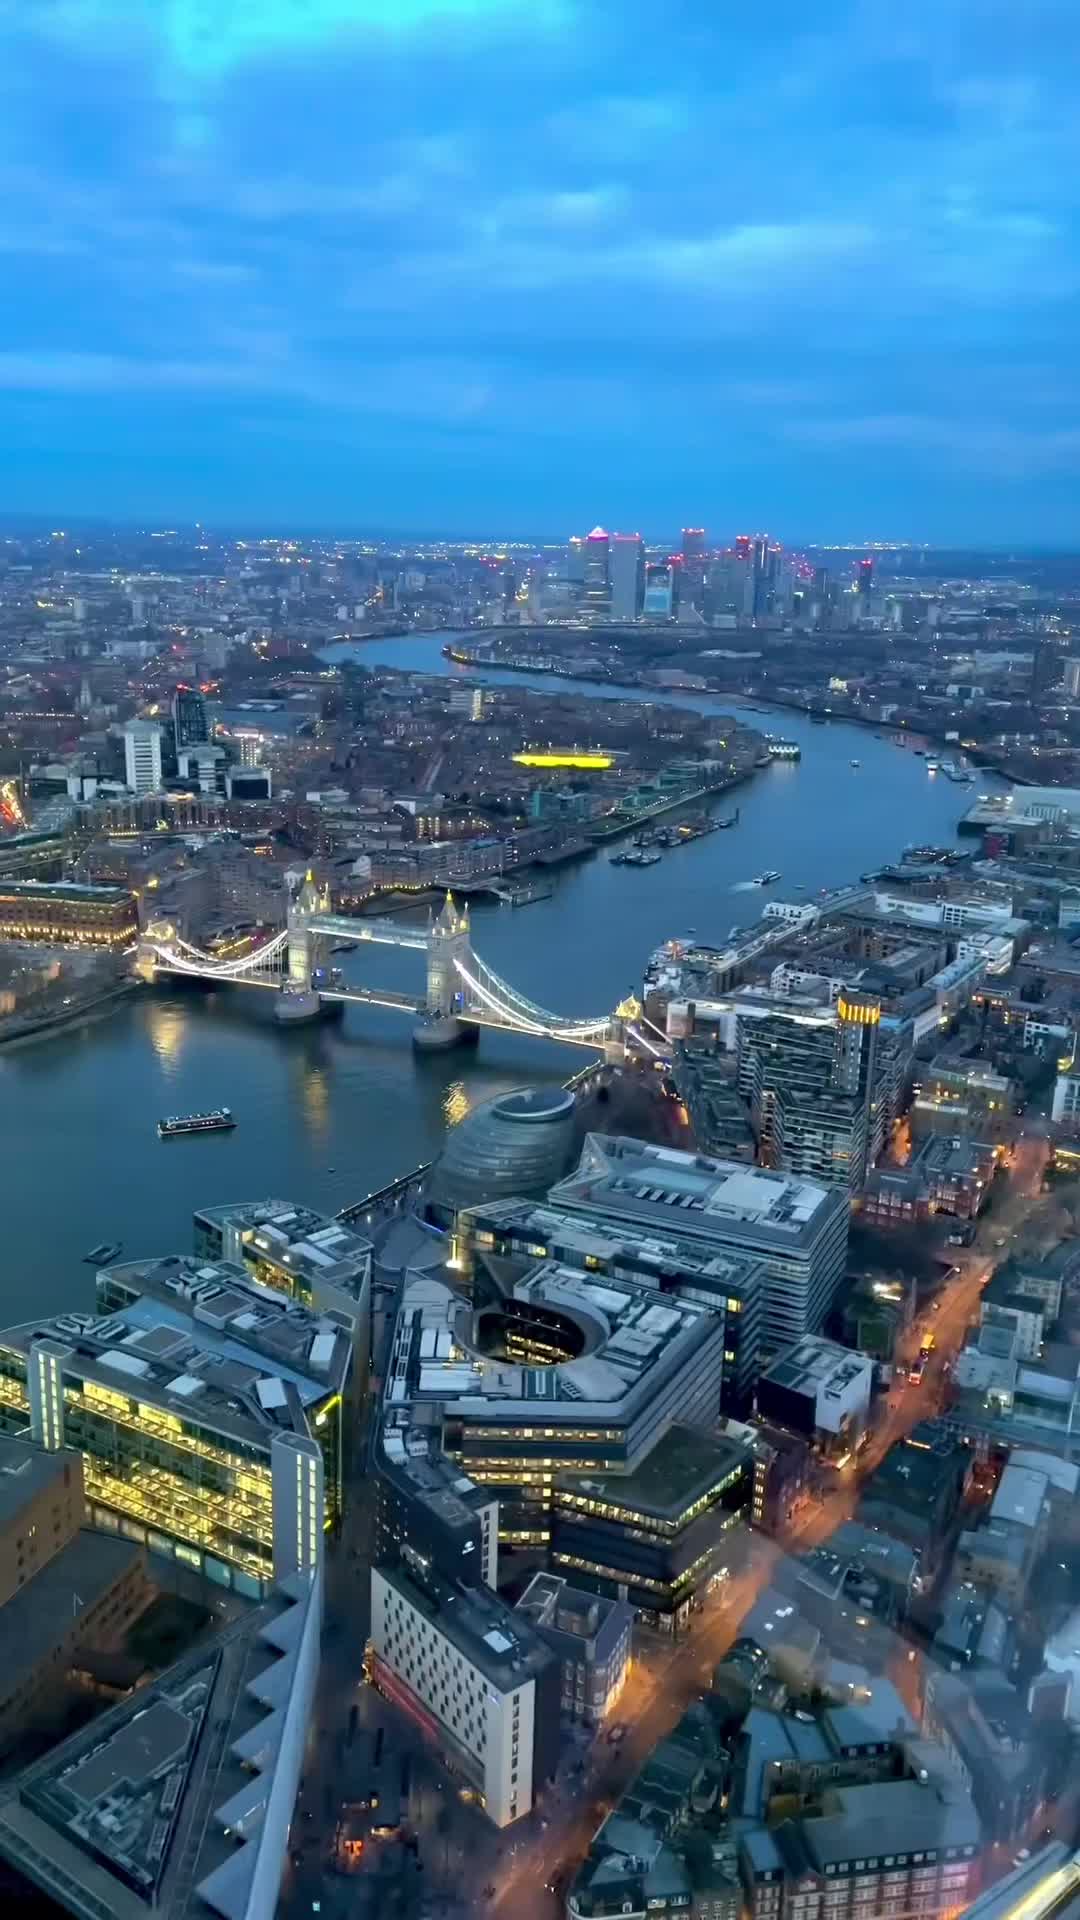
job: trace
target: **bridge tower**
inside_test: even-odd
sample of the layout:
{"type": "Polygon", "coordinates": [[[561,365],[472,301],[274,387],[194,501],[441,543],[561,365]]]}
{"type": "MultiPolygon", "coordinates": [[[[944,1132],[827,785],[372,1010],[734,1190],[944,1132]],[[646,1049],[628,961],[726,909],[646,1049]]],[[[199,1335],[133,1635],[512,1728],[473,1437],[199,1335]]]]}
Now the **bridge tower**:
{"type": "Polygon", "coordinates": [[[479,1039],[477,1029],[462,1022],[457,1015],[463,1003],[463,986],[456,963],[471,967],[470,927],[467,907],[459,910],[448,890],[442,910],[429,929],[427,945],[427,981],[425,1017],[413,1034],[414,1046],[425,1051],[441,1050],[460,1043],[479,1039]]]}
{"type": "Polygon", "coordinates": [[[275,1016],[279,1021],[292,1023],[318,1017],[320,1010],[319,997],[313,986],[313,976],[320,959],[318,938],[311,930],[310,922],[316,913],[329,911],[329,897],[327,889],[319,887],[310,868],[301,882],[298,875],[287,876],[287,976],[275,1007],[275,1016]]]}
{"type": "Polygon", "coordinates": [[[643,1009],[640,1001],[632,993],[620,1002],[611,1018],[607,1037],[604,1043],[604,1056],[607,1064],[620,1065],[624,1063],[627,1051],[626,1044],[627,1028],[640,1019],[643,1009]]]}

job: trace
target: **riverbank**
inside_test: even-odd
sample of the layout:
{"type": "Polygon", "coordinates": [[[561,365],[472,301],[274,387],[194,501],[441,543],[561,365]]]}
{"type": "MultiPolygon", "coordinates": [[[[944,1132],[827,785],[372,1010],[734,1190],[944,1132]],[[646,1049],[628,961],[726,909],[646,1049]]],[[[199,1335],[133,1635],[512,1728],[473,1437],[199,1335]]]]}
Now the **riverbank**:
{"type": "MultiPolygon", "coordinates": [[[[661,693],[670,698],[680,695],[732,703],[735,708],[757,713],[765,712],[770,708],[802,714],[813,721],[851,725],[859,729],[900,739],[920,739],[943,749],[956,749],[959,743],[942,731],[878,718],[793,698],[771,691],[752,697],[713,685],[655,688],[639,678],[620,678],[576,668],[571,674],[566,664],[495,659],[448,645],[442,649],[446,658],[455,664],[479,671],[544,676],[578,682],[638,696],[647,700],[661,693]],[[764,709],[756,704],[756,700],[766,701],[764,709]]],[[[1006,762],[994,759],[986,749],[975,745],[961,748],[972,765],[1017,785],[1035,785],[1030,776],[1013,772],[1006,762]]]]}
{"type": "Polygon", "coordinates": [[[138,982],[124,981],[104,991],[50,1013],[39,1015],[10,1015],[0,1022],[0,1049],[11,1051],[51,1037],[73,1026],[93,1024],[104,1019],[122,1003],[133,997],[138,990],[138,982]]]}

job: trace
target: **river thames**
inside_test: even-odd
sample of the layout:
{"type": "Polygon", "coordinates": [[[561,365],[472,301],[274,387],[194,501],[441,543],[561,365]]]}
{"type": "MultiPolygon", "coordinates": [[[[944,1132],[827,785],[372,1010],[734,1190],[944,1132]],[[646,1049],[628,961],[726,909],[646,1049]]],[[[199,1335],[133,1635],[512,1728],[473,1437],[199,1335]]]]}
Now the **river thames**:
{"type": "MultiPolygon", "coordinates": [[[[189,1250],[193,1206],[273,1194],[332,1211],[433,1156],[449,1123],[482,1098],[527,1081],[560,1081],[586,1061],[587,1054],[511,1035],[483,1032],[478,1049],[427,1059],[413,1056],[408,1017],[352,1005],[340,1022],[283,1033],[271,1023],[270,996],[247,990],[149,989],[106,1019],[0,1056],[5,1262],[0,1308],[7,1322],[92,1302],[92,1275],[81,1256],[99,1241],[122,1240],[125,1256],[189,1250]],[[158,1141],[160,1115],[229,1104],[239,1119],[234,1133],[158,1141]]],[[[851,881],[913,843],[948,844],[973,796],[998,784],[988,775],[965,787],[928,774],[923,758],[867,730],[836,722],[821,727],[785,710],[748,711],[748,723],[799,741],[803,759],[766,768],[719,804],[740,807],[739,827],[675,849],[649,869],[614,867],[602,853],[559,874],[552,898],[518,910],[483,903],[473,910],[474,945],[499,973],[535,1000],[569,1016],[602,1015],[639,982],[646,957],[664,938],[692,930],[713,943],[760,912],[763,895],[748,882],[766,866],[781,871],[776,897],[851,881]]],[[[359,663],[462,675],[441,656],[446,634],[360,644],[352,652],[359,663]]],[[[423,956],[381,949],[344,958],[354,980],[420,990],[423,956]]],[[[607,691],[569,681],[470,671],[465,677],[579,691],[586,698],[607,697],[607,691]]],[[[724,701],[675,694],[669,704],[726,710],[724,701]]]]}

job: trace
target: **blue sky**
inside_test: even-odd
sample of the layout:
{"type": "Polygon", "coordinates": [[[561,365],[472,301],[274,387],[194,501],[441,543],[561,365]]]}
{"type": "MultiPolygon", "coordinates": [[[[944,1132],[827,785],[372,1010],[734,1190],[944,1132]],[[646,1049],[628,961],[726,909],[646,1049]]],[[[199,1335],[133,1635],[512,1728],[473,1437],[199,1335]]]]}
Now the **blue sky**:
{"type": "Polygon", "coordinates": [[[770,0],[750,10],[715,0],[222,0],[0,0],[0,510],[232,524],[559,534],[598,520],[661,534],[690,521],[726,534],[754,524],[784,537],[1076,542],[1080,531],[1080,11],[1073,0],[770,0]]]}

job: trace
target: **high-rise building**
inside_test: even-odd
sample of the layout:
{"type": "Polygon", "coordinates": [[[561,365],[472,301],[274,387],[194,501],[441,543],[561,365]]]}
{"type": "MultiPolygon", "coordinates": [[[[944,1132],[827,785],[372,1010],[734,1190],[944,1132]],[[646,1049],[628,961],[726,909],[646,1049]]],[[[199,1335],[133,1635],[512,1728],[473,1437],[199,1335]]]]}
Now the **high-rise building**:
{"type": "Polygon", "coordinates": [[[156,792],[160,789],[162,778],[162,750],[161,729],[155,722],[136,720],[128,721],[124,728],[125,776],[126,785],[137,794],[156,792]]]}
{"type": "Polygon", "coordinates": [[[857,592],[860,598],[868,602],[874,590],[874,561],[872,556],[867,556],[860,561],[858,570],[857,583],[857,592]]]}
{"type": "Polygon", "coordinates": [[[178,757],[185,748],[207,743],[209,739],[208,719],[205,702],[201,693],[197,689],[184,685],[177,687],[172,700],[172,716],[175,746],[178,757]]]}
{"type": "Polygon", "coordinates": [[[726,551],[709,566],[707,578],[707,599],[709,612],[714,619],[718,618],[730,624],[751,617],[753,610],[753,570],[750,553],[737,547],[726,551]]]}
{"type": "Polygon", "coordinates": [[[1032,660],[1031,695],[1033,700],[1039,700],[1059,684],[1062,672],[1063,656],[1061,643],[1048,638],[1043,638],[1037,641],[1033,649],[1032,660]]]}
{"type": "Polygon", "coordinates": [[[1063,681],[1066,694],[1070,699],[1080,699],[1080,656],[1071,656],[1064,662],[1064,672],[1063,681]]]}
{"type": "Polygon", "coordinates": [[[874,1143],[873,1112],[878,1095],[877,1040],[881,1016],[880,1001],[869,995],[847,990],[840,995],[835,1009],[740,1018],[738,1030],[738,1078],[740,1091],[750,1102],[759,1154],[764,1164],[853,1192],[862,1186],[874,1143]]]}
{"type": "Polygon", "coordinates": [[[771,552],[768,534],[757,534],[752,540],[753,594],[753,611],[755,618],[760,617],[769,611],[770,562],[771,552]]]}
{"type": "Polygon", "coordinates": [[[584,546],[583,604],[585,609],[597,618],[609,617],[611,608],[610,540],[608,532],[597,526],[586,538],[584,546]]]}
{"type": "Polygon", "coordinates": [[[637,619],[642,609],[644,586],[644,550],[640,533],[616,534],[612,538],[610,553],[610,611],[614,619],[631,621],[637,619]]]}
{"type": "Polygon", "coordinates": [[[683,528],[680,561],[681,585],[681,597],[684,603],[700,609],[704,603],[706,534],[704,528],[683,528]]]}
{"type": "Polygon", "coordinates": [[[836,1295],[846,1267],[849,1214],[848,1195],[809,1180],[650,1145],[626,1137],[589,1134],[577,1170],[551,1190],[552,1205],[586,1220],[598,1219],[624,1233],[662,1241],[673,1234],[691,1245],[760,1260],[766,1274],[762,1344],[772,1350],[820,1329],[836,1295]]]}
{"type": "Polygon", "coordinates": [[[656,619],[669,619],[673,617],[677,604],[677,583],[675,566],[670,562],[652,563],[646,566],[643,610],[646,617],[656,619]]]}
{"type": "Polygon", "coordinates": [[[585,536],[572,536],[567,543],[566,566],[567,581],[573,585],[582,586],[585,579],[585,536]]]}

